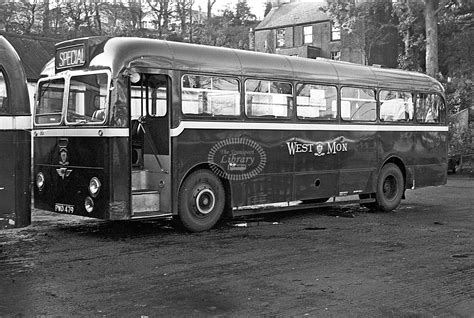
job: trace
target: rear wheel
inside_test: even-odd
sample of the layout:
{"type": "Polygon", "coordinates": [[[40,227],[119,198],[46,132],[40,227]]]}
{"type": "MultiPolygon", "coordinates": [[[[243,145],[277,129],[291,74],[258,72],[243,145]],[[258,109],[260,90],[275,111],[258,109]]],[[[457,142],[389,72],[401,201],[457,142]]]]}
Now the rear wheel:
{"type": "Polygon", "coordinates": [[[223,212],[225,205],[225,191],[221,180],[214,174],[207,170],[198,170],[189,175],[185,180],[179,192],[178,221],[188,230],[192,232],[197,232],[209,230],[218,222],[223,212]]]}
{"type": "Polygon", "coordinates": [[[375,206],[378,210],[385,211],[390,211],[398,207],[400,203],[403,196],[404,186],[404,180],[403,175],[398,166],[392,163],[387,163],[389,164],[384,165],[379,175],[377,183],[376,197],[376,201],[375,206]]]}

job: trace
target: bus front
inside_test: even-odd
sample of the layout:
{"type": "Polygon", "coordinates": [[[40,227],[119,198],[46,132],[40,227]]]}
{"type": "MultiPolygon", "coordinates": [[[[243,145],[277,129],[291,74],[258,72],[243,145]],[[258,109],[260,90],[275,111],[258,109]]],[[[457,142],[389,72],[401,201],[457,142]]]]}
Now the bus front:
{"type": "Polygon", "coordinates": [[[56,50],[54,73],[38,81],[33,123],[34,153],[34,204],[36,208],[61,213],[79,215],[104,219],[130,219],[128,157],[128,139],[129,133],[126,123],[120,120],[116,109],[110,110],[111,103],[118,103],[113,89],[114,83],[110,68],[90,67],[89,63],[94,47],[85,40],[75,40],[58,44],[56,50]]]}

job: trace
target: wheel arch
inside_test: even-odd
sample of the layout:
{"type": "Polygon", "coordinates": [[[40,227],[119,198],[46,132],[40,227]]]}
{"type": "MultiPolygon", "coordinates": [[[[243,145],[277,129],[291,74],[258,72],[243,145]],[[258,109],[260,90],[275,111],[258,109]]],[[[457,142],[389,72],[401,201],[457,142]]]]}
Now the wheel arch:
{"type": "Polygon", "coordinates": [[[402,172],[404,189],[403,194],[403,198],[405,198],[405,191],[407,187],[408,174],[408,170],[406,165],[404,161],[398,156],[394,155],[387,157],[383,162],[379,169],[379,173],[380,173],[382,169],[386,164],[391,163],[396,165],[400,170],[402,172]]]}

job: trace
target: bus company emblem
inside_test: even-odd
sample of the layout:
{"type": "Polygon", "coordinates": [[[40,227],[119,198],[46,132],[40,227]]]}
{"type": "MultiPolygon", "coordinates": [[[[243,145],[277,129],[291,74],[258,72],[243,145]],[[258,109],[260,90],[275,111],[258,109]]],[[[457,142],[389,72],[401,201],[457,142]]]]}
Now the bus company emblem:
{"type": "Polygon", "coordinates": [[[319,141],[316,145],[316,151],[314,155],[317,156],[324,156],[325,154],[323,152],[324,147],[322,143],[320,142],[319,141]]]}
{"type": "Polygon", "coordinates": [[[68,165],[69,164],[68,159],[68,153],[66,148],[61,148],[59,152],[60,154],[60,159],[59,163],[64,166],[68,165]]]}
{"type": "Polygon", "coordinates": [[[250,179],[262,172],[266,164],[267,158],[266,153],[260,145],[254,141],[246,138],[229,138],[219,142],[212,147],[208,154],[208,161],[211,165],[211,169],[219,176],[227,179],[236,181],[250,179]]]}
{"type": "Polygon", "coordinates": [[[286,142],[287,148],[289,155],[293,156],[299,153],[313,153],[313,155],[319,157],[327,155],[334,155],[340,152],[348,152],[348,144],[344,138],[345,137],[340,137],[335,140],[323,142],[317,142],[313,143],[309,142],[291,141],[286,142]]]}
{"type": "Polygon", "coordinates": [[[59,154],[59,164],[63,167],[56,169],[56,170],[59,176],[63,179],[66,177],[68,177],[72,171],[72,170],[67,168],[68,164],[69,166],[68,157],[68,152],[66,147],[60,147],[59,154]]]}

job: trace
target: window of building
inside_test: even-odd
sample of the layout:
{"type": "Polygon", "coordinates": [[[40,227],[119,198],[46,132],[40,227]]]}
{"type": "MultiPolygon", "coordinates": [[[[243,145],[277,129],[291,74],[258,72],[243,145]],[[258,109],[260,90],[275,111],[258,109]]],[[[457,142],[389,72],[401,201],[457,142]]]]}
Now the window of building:
{"type": "Polygon", "coordinates": [[[303,29],[303,43],[306,44],[312,44],[313,42],[313,27],[311,26],[304,26],[303,29]]]}
{"type": "Polygon", "coordinates": [[[0,69],[0,114],[9,112],[8,97],[6,78],[4,75],[3,70],[0,69]]]}
{"type": "Polygon", "coordinates": [[[297,106],[297,114],[298,118],[321,119],[329,120],[337,118],[337,87],[311,84],[298,84],[296,92],[297,92],[296,102],[297,106]]]}
{"type": "Polygon", "coordinates": [[[245,82],[246,104],[246,114],[250,117],[268,116],[273,118],[276,117],[289,117],[292,106],[292,97],[293,91],[291,83],[263,80],[248,80],[245,82]]]}
{"type": "Polygon", "coordinates": [[[182,78],[182,110],[183,114],[205,115],[216,116],[236,116],[240,115],[240,96],[239,83],[236,78],[228,77],[207,76],[199,75],[184,75],[182,78]]]}
{"type": "Polygon", "coordinates": [[[339,23],[335,22],[331,23],[331,41],[336,41],[341,40],[341,31],[339,23]]]}
{"type": "Polygon", "coordinates": [[[339,51],[334,51],[330,53],[330,56],[332,60],[339,61],[341,60],[341,52],[339,51]]]}
{"type": "Polygon", "coordinates": [[[440,95],[434,94],[428,94],[423,93],[417,94],[416,103],[416,117],[418,122],[423,123],[443,123],[445,120],[445,105],[440,95]]]}
{"type": "Polygon", "coordinates": [[[413,101],[412,94],[408,92],[390,91],[382,90],[379,95],[380,105],[380,121],[393,122],[399,121],[403,122],[412,121],[414,113],[414,106],[413,101]]]}
{"type": "Polygon", "coordinates": [[[375,121],[376,117],[376,104],[375,91],[370,89],[357,88],[353,87],[343,87],[341,90],[341,115],[342,119],[346,120],[357,121],[375,121]]]}
{"type": "Polygon", "coordinates": [[[283,29],[278,29],[277,32],[276,47],[278,48],[285,47],[285,41],[286,29],[281,28],[283,29]]]}

